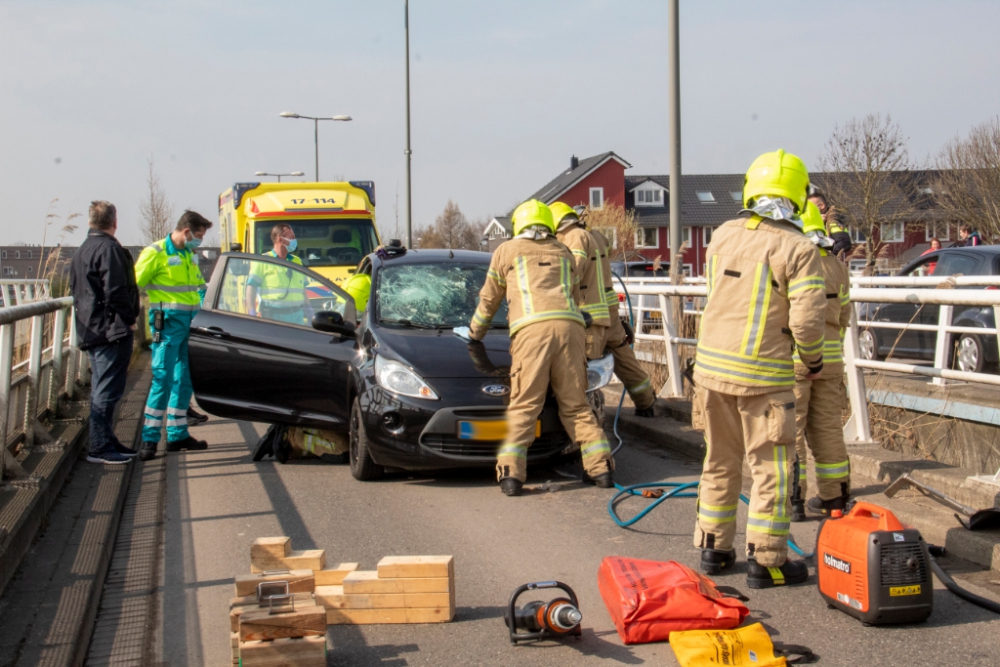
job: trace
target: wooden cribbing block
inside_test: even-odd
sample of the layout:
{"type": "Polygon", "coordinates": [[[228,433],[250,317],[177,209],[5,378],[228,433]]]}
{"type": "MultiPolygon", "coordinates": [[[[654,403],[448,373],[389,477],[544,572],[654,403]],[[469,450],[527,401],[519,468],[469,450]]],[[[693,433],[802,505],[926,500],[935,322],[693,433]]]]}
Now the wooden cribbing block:
{"type": "MultiPolygon", "coordinates": [[[[231,632],[235,633],[239,633],[239,617],[244,611],[251,610],[256,610],[261,608],[256,595],[231,598],[230,605],[230,618],[231,632]]],[[[309,606],[317,604],[312,594],[307,592],[292,593],[292,595],[296,606],[309,606]]]]}
{"type": "MultiPolygon", "coordinates": [[[[312,593],[315,587],[315,578],[311,569],[290,569],[286,572],[270,573],[266,574],[260,573],[239,575],[235,576],[235,593],[237,597],[256,595],[258,583],[274,581],[288,581],[290,594],[303,592],[312,593]]],[[[287,568],[268,568],[272,570],[287,568]]]]}
{"type": "Polygon", "coordinates": [[[307,569],[312,571],[323,570],[326,566],[326,551],[321,549],[314,550],[290,551],[288,555],[283,557],[266,556],[251,557],[251,572],[258,573],[263,571],[284,569],[293,570],[307,569]]]}
{"type": "Polygon", "coordinates": [[[291,551],[291,539],[288,537],[262,537],[256,539],[251,547],[251,559],[260,558],[283,558],[288,556],[291,551]]]}
{"type": "Polygon", "coordinates": [[[321,635],[326,635],[326,609],[316,604],[297,608],[293,610],[274,614],[267,608],[246,611],[240,616],[239,633],[241,641],[263,640],[321,635]]]}
{"type": "Polygon", "coordinates": [[[344,609],[348,608],[359,609],[368,609],[372,607],[369,595],[345,595],[343,586],[333,585],[335,586],[317,586],[315,593],[316,604],[324,607],[328,609],[344,609]]]}
{"type": "Polygon", "coordinates": [[[240,656],[243,667],[326,667],[326,640],[325,632],[323,636],[312,636],[300,638],[278,639],[267,641],[254,641],[240,642],[240,656]]]}
{"type": "Polygon", "coordinates": [[[454,556],[389,556],[382,559],[377,566],[379,579],[404,578],[454,578],[454,556]]]}
{"type": "Polygon", "coordinates": [[[441,608],[409,609],[327,609],[327,623],[332,625],[355,624],[407,624],[448,622],[454,617],[454,610],[449,607],[441,608]]]}
{"type": "Polygon", "coordinates": [[[376,571],[356,571],[347,575],[343,580],[344,594],[393,594],[416,593],[439,593],[448,592],[453,589],[453,580],[447,577],[382,579],[376,571]]]}
{"type": "Polygon", "coordinates": [[[345,577],[352,572],[356,571],[358,567],[358,563],[341,563],[335,567],[319,570],[314,573],[317,587],[324,586],[332,586],[341,585],[345,577]]]}
{"type": "Polygon", "coordinates": [[[238,632],[231,632],[231,648],[232,664],[238,666],[239,664],[239,647],[240,641],[238,632]]]}

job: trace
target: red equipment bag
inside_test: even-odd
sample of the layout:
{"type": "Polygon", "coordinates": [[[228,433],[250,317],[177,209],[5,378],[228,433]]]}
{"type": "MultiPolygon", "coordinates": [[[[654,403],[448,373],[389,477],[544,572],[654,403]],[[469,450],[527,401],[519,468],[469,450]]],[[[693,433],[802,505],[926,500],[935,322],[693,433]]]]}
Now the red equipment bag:
{"type": "Polygon", "coordinates": [[[601,595],[624,644],[644,643],[667,640],[671,632],[689,630],[731,629],[739,626],[749,614],[749,610],[739,599],[725,595],[710,579],[677,562],[671,561],[661,562],[610,556],[603,559],[598,572],[598,582],[601,595]]]}

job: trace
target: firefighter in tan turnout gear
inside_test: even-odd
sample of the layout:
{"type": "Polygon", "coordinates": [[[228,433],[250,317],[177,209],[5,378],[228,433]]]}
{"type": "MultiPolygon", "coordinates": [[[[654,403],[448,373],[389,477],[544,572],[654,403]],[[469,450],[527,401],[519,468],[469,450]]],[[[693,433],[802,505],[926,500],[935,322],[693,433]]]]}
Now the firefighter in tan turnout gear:
{"type": "Polygon", "coordinates": [[[694,426],[704,429],[707,448],[699,488],[694,545],[702,549],[701,568],[712,575],[735,564],[734,540],[744,457],[749,465],[753,480],[746,533],[747,583],[750,589],[801,583],[809,576],[805,562],[787,560],[787,540],[790,524],[790,499],[794,474],[795,413],[793,345],[808,371],[807,379],[816,379],[823,367],[825,292],[818,251],[803,234],[798,214],[805,206],[809,174],[800,158],[780,150],[758,156],[745,176],[743,216],[722,225],[713,236],[707,259],[708,300],[702,316],[694,373],[696,391],[693,408],[694,426]]]}
{"type": "Polygon", "coordinates": [[[571,251],[573,258],[575,271],[580,283],[580,310],[590,315],[592,322],[586,333],[587,359],[598,359],[604,355],[610,321],[601,262],[601,248],[592,234],[584,228],[579,216],[573,208],[562,202],[556,202],[550,206],[556,231],[557,239],[571,251]]]}
{"type": "Polygon", "coordinates": [[[818,495],[808,500],[808,508],[815,513],[826,514],[833,509],[844,509],[850,495],[850,464],[842,429],[842,408],[845,402],[843,354],[843,333],[850,323],[851,312],[849,272],[846,265],[832,253],[836,242],[827,235],[823,218],[816,204],[810,201],[802,217],[803,231],[819,250],[821,270],[825,285],[825,328],[822,372],[817,379],[807,379],[808,370],[798,355],[794,355],[796,380],[795,388],[797,437],[796,450],[798,459],[797,476],[798,483],[792,499],[792,521],[805,521],[806,473],[806,444],[814,456],[818,495]]]}
{"type": "Polygon", "coordinates": [[[572,253],[555,238],[555,230],[550,209],[542,202],[530,200],[517,207],[512,216],[513,238],[499,246],[494,253],[468,334],[474,340],[481,340],[486,334],[492,319],[504,299],[508,301],[512,359],[510,403],[507,410],[507,436],[497,452],[497,475],[503,492],[509,496],[520,495],[526,476],[527,451],[535,437],[536,421],[542,410],[550,385],[558,403],[560,419],[571,439],[580,446],[586,477],[602,488],[611,488],[613,463],[608,442],[587,401],[586,350],[584,318],[579,308],[580,288],[572,253]]]}

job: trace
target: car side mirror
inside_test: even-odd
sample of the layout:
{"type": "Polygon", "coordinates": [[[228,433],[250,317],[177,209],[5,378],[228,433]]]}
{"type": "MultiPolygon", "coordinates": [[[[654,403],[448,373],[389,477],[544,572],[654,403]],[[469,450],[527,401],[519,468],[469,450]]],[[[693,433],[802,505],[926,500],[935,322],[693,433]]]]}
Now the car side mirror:
{"type": "Polygon", "coordinates": [[[312,321],[312,327],[317,330],[328,333],[338,334],[346,338],[355,338],[355,326],[353,323],[346,321],[340,313],[332,311],[319,311],[314,314],[312,321]]]}

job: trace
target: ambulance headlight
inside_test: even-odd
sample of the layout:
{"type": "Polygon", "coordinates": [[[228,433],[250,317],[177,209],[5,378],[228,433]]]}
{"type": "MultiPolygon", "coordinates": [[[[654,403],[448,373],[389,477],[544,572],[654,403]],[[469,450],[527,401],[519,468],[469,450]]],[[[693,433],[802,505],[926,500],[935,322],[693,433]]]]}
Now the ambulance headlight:
{"type": "Polygon", "coordinates": [[[608,353],[599,359],[588,361],[587,368],[587,377],[588,383],[587,392],[591,392],[601,388],[609,384],[612,378],[614,369],[614,363],[612,354],[608,353]]]}
{"type": "Polygon", "coordinates": [[[377,355],[375,361],[375,374],[379,385],[388,390],[401,395],[430,400],[439,400],[438,395],[414,372],[399,362],[386,359],[382,355],[377,355]]]}

